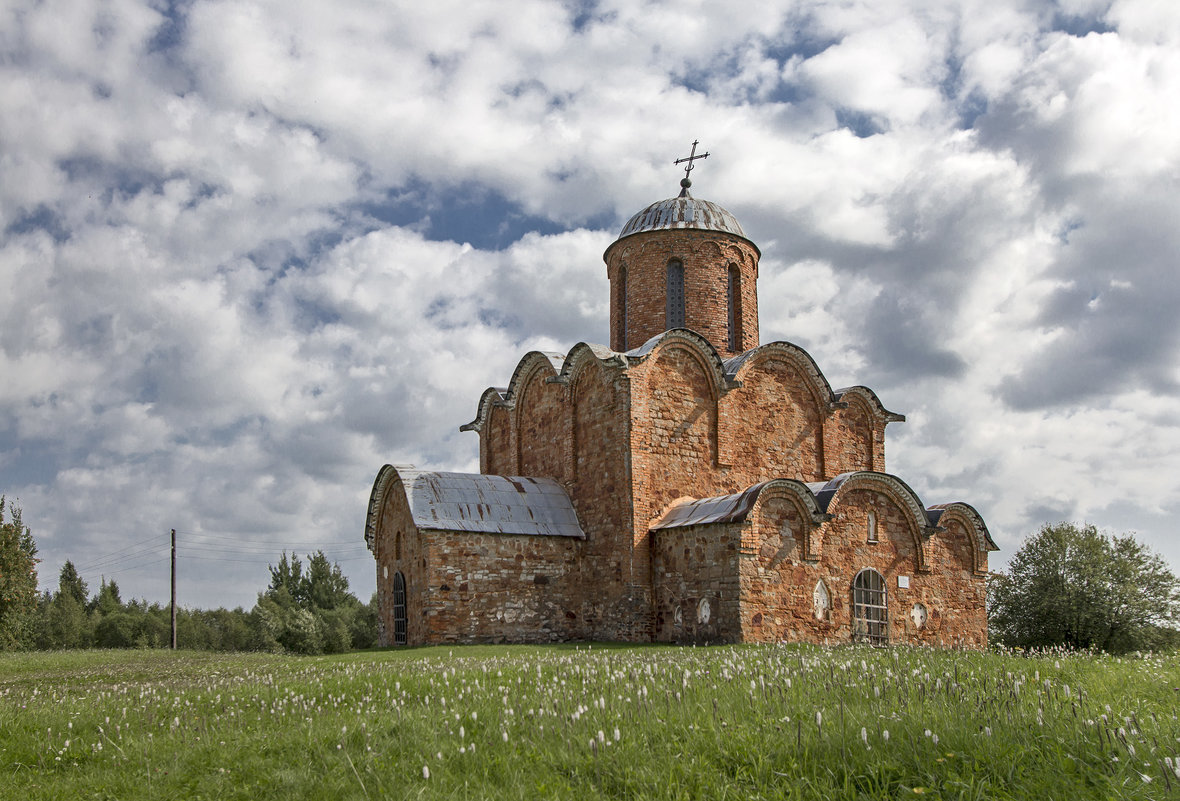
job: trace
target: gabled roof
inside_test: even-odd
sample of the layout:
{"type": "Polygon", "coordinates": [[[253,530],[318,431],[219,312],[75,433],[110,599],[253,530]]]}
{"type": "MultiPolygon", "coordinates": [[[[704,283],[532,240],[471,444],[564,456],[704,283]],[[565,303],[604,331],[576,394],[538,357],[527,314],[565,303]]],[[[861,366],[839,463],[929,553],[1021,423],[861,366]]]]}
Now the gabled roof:
{"type": "MultiPolygon", "coordinates": [[[[547,478],[519,477],[396,469],[387,465],[379,475],[373,491],[383,495],[394,482],[402,485],[414,524],[420,529],[543,536],[585,538],[568,495],[557,482],[547,478]],[[393,471],[398,481],[389,481],[386,471],[393,471]]],[[[382,499],[374,498],[369,507],[379,509],[382,499]]]]}

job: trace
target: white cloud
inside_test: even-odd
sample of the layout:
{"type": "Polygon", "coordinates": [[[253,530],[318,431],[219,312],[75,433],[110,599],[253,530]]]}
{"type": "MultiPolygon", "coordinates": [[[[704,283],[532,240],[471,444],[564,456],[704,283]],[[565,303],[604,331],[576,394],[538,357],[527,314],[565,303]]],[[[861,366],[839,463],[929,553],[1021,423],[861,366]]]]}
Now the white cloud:
{"type": "MultiPolygon", "coordinates": [[[[41,546],[47,586],[64,558],[110,570],[139,563],[97,558],[175,527],[197,544],[224,536],[286,548],[334,543],[362,594],[372,588],[371,566],[356,550],[371,477],[386,460],[462,470],[476,467],[476,435],[459,433],[486,385],[503,385],[523,352],[606,339],[607,285],[601,254],[628,215],[677,190],[673,161],[695,137],[712,153],[694,174],[694,193],[729,207],[764,251],[760,284],[762,337],[804,343],[835,384],[867,383],[911,422],[890,428],[889,464],[931,502],[961,498],[977,505],[1010,555],[1020,536],[1057,511],[1139,531],[1162,548],[1180,498],[1166,480],[1178,467],[1176,234],[1178,14],[1154,2],[848,3],[595,3],[575,31],[573,9],[548,2],[407,5],[197,2],[170,7],[122,1],[14,4],[0,11],[0,375],[20,377],[0,383],[0,492],[21,497],[41,546]]],[[[250,603],[266,579],[264,562],[215,562],[214,551],[195,552],[185,603],[250,603]]],[[[152,565],[117,575],[126,594],[163,598],[162,572],[152,565]]]]}

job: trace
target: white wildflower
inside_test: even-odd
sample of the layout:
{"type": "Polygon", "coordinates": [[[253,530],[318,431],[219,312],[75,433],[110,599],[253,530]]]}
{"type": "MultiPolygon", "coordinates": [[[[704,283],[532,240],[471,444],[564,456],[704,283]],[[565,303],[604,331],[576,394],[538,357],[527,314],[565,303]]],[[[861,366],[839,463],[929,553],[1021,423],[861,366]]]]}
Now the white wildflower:
{"type": "Polygon", "coordinates": [[[422,775],[424,780],[429,780],[430,774],[429,767],[425,764],[422,769],[422,775]]]}

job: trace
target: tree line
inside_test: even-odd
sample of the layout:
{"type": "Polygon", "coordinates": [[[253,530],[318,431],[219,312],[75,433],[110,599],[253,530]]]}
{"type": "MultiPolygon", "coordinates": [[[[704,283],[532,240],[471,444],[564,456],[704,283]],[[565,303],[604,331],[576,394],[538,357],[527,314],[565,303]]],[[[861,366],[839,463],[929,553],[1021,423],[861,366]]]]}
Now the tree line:
{"type": "MultiPolygon", "coordinates": [[[[30,530],[23,523],[21,511],[0,497],[0,650],[98,648],[163,648],[171,644],[171,608],[142,600],[123,601],[116,581],[104,579],[93,596],[70,560],[60,570],[57,591],[37,592],[36,547],[30,530]]],[[[222,651],[282,651],[301,654],[336,653],[375,646],[377,637],[377,615],[375,595],[366,605],[357,599],[339,567],[318,550],[304,561],[283,551],[277,565],[268,566],[272,578],[252,609],[177,609],[177,643],[180,648],[222,651]]]]}

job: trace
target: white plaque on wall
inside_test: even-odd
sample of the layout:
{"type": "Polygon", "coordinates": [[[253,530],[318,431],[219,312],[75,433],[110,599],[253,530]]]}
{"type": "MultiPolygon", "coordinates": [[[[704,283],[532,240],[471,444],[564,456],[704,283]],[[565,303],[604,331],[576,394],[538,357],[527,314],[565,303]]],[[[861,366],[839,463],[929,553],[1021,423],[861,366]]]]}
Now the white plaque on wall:
{"type": "Polygon", "coordinates": [[[909,588],[910,584],[910,578],[907,576],[898,576],[897,580],[897,584],[899,588],[909,588]]]}

